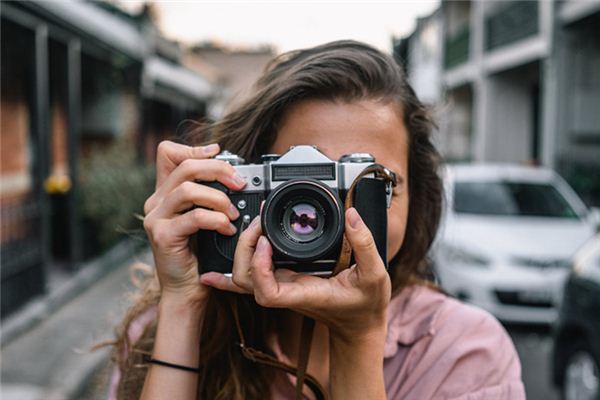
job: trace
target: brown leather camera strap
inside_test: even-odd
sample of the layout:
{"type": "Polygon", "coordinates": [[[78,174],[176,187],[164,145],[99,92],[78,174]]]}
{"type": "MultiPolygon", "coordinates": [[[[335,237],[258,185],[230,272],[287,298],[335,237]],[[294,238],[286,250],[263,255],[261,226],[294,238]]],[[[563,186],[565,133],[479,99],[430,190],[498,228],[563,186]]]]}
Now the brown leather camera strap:
{"type": "MultiPolygon", "coordinates": [[[[314,377],[306,372],[308,364],[315,322],[312,318],[303,316],[301,336],[298,355],[299,359],[297,368],[289,365],[268,354],[246,346],[245,340],[239,319],[239,315],[236,300],[230,302],[240,342],[239,345],[244,357],[252,361],[273,367],[296,376],[296,400],[301,400],[303,396],[303,388],[305,383],[311,390],[317,400],[328,400],[328,393],[314,377]]],[[[344,206],[345,210],[353,206],[354,191],[358,182],[367,175],[374,174],[376,178],[383,180],[387,183],[395,186],[396,182],[395,174],[379,164],[373,164],[366,168],[355,178],[348,191],[344,206]]],[[[352,249],[344,233],[340,255],[331,276],[336,274],[349,267],[352,253],[352,249]]]]}
{"type": "MultiPolygon", "coordinates": [[[[349,189],[345,199],[344,207],[346,211],[354,205],[354,191],[359,181],[367,175],[374,174],[376,178],[381,179],[387,184],[396,185],[396,175],[391,171],[379,164],[372,164],[361,172],[354,180],[349,189]]],[[[342,241],[342,246],[338,260],[331,276],[333,276],[350,266],[350,264],[352,253],[352,249],[344,233],[342,241]]]]}
{"type": "Polygon", "coordinates": [[[302,394],[305,380],[308,375],[307,370],[311,347],[314,330],[315,320],[303,315],[301,333],[301,338],[299,347],[297,372],[296,393],[296,400],[302,400],[302,394]]]}
{"type": "Polygon", "coordinates": [[[296,392],[296,400],[301,400],[303,397],[303,388],[305,383],[315,395],[316,400],[328,400],[327,393],[318,381],[311,375],[306,372],[312,339],[314,324],[314,320],[307,317],[303,317],[298,367],[294,367],[280,361],[276,358],[268,354],[250,347],[246,346],[245,340],[239,319],[237,301],[233,300],[230,303],[240,341],[239,346],[244,357],[249,360],[279,369],[287,373],[295,375],[297,379],[296,392]]]}

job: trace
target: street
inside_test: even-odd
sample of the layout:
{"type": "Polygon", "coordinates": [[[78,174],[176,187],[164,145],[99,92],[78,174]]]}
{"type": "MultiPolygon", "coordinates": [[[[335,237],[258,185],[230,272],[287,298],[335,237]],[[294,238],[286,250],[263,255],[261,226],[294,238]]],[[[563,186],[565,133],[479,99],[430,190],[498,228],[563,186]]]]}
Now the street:
{"type": "Polygon", "coordinates": [[[558,391],[553,385],[551,381],[551,370],[552,338],[550,329],[546,327],[523,325],[504,325],[513,340],[521,361],[522,367],[522,376],[528,400],[559,400],[560,396],[558,391]]]}

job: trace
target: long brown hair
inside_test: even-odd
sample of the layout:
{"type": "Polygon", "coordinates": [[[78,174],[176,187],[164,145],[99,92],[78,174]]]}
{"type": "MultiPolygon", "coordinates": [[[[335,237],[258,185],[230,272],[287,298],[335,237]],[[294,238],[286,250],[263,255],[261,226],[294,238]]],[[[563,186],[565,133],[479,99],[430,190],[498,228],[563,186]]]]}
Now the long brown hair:
{"type": "MultiPolygon", "coordinates": [[[[194,145],[209,142],[218,142],[222,148],[238,154],[252,162],[259,162],[261,154],[269,153],[278,131],[278,125],[287,109],[302,100],[315,99],[350,102],[356,100],[373,99],[397,104],[409,134],[409,211],[405,237],[401,248],[389,265],[393,288],[396,293],[407,285],[422,282],[426,273],[426,254],[436,234],[441,213],[442,185],[438,174],[439,156],[431,141],[431,133],[434,125],[426,108],[419,100],[410,86],[403,71],[391,57],[368,45],[354,41],[338,41],[307,49],[284,53],[272,61],[254,87],[251,96],[240,102],[219,121],[192,131],[181,139],[185,142],[194,145]]],[[[262,399],[268,396],[274,373],[268,368],[251,362],[243,358],[237,345],[238,339],[229,307],[229,301],[236,301],[240,310],[241,322],[249,346],[269,352],[268,339],[277,329],[278,314],[286,311],[265,309],[257,305],[251,297],[212,290],[201,334],[201,370],[198,388],[198,399],[262,399]]],[[[140,367],[139,352],[151,352],[155,330],[153,323],[148,327],[141,340],[132,348],[127,339],[127,331],[131,323],[143,309],[157,303],[159,290],[154,277],[153,283],[146,284],[137,302],[127,315],[118,333],[116,357],[122,373],[118,394],[120,398],[135,398],[141,391],[146,370],[140,367]]]]}

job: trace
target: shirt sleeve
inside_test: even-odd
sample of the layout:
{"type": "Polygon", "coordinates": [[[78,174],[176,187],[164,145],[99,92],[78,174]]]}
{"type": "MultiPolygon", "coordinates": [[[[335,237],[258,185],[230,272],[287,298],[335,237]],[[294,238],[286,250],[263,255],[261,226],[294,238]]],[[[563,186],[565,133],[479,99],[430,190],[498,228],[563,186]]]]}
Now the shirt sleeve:
{"type": "MultiPolygon", "coordinates": [[[[129,342],[133,345],[139,340],[147,326],[156,318],[157,311],[155,307],[150,307],[133,319],[127,331],[129,342]]],[[[107,400],[117,400],[117,391],[121,378],[121,371],[116,363],[113,367],[110,379],[107,400]]],[[[127,357],[128,350],[124,349],[123,357],[127,357]]]]}

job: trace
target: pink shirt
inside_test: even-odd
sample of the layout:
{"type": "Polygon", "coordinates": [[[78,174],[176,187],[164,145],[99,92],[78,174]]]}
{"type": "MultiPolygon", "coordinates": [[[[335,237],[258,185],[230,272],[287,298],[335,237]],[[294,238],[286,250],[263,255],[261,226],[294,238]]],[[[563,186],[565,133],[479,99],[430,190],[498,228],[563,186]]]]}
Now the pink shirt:
{"type": "Polygon", "coordinates": [[[436,399],[477,400],[482,399],[513,400],[526,399],[521,378],[521,368],[519,359],[511,339],[498,321],[488,313],[476,307],[467,305],[424,286],[414,286],[405,289],[392,300],[388,308],[388,333],[384,351],[384,370],[386,390],[389,399],[436,399]]]}
{"type": "MultiPolygon", "coordinates": [[[[515,400],[526,399],[522,382],[520,362],[510,337],[498,321],[488,313],[475,307],[467,305],[425,286],[413,286],[405,289],[397,296],[392,299],[388,309],[388,330],[384,353],[384,371],[386,391],[389,399],[415,400],[438,399],[467,400],[515,400]]],[[[273,389],[274,399],[289,399],[295,396],[295,379],[289,374],[286,378],[278,380],[273,389]]],[[[130,337],[134,343],[153,313],[144,313],[131,328],[130,337]]],[[[109,399],[115,399],[116,389],[119,377],[116,370],[111,383],[109,399]]],[[[278,352],[280,357],[285,359],[284,355],[278,352]]]]}
{"type": "MultiPolygon", "coordinates": [[[[515,400],[526,399],[522,382],[520,362],[512,341],[500,323],[488,313],[478,308],[463,303],[425,286],[410,286],[392,299],[388,308],[388,329],[384,352],[384,373],[387,399],[418,400],[440,399],[465,400],[515,400]]],[[[274,399],[289,399],[295,397],[295,378],[289,374],[285,380],[280,380],[274,388],[274,399]]],[[[286,357],[275,349],[281,359],[286,357]]]]}

